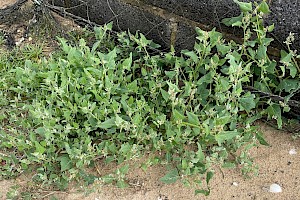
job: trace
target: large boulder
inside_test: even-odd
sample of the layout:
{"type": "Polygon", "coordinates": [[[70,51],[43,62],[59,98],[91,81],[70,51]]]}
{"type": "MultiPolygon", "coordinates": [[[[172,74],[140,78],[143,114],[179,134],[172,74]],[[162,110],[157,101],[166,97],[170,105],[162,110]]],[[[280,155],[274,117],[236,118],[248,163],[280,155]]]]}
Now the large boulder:
{"type": "MultiPolygon", "coordinates": [[[[240,15],[239,7],[231,0],[50,0],[58,5],[68,8],[67,11],[99,24],[103,24],[113,21],[115,30],[129,30],[133,32],[140,31],[150,38],[164,47],[168,48],[173,45],[178,49],[192,48],[195,40],[195,34],[194,27],[196,26],[208,30],[217,27],[217,30],[226,33],[230,36],[234,36],[239,37],[239,29],[224,26],[220,21],[224,18],[240,15]]],[[[275,24],[275,29],[271,36],[276,40],[272,44],[279,48],[285,48],[285,44],[283,43],[290,32],[295,33],[295,41],[291,47],[300,50],[300,1],[290,0],[268,0],[272,13],[267,16],[265,20],[266,24],[275,24]]]]}

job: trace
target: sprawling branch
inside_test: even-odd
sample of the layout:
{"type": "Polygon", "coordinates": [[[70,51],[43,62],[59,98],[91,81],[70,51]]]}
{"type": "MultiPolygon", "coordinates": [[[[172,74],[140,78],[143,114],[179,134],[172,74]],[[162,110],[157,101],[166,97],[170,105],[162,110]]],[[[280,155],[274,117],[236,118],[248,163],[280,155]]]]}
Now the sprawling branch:
{"type": "Polygon", "coordinates": [[[250,91],[252,93],[257,94],[264,98],[268,98],[278,102],[280,101],[282,102],[286,102],[287,104],[288,105],[293,107],[300,108],[300,102],[295,100],[288,100],[287,102],[285,98],[278,95],[276,95],[261,91],[258,90],[253,87],[249,86],[243,86],[243,90],[248,91],[250,91]]]}

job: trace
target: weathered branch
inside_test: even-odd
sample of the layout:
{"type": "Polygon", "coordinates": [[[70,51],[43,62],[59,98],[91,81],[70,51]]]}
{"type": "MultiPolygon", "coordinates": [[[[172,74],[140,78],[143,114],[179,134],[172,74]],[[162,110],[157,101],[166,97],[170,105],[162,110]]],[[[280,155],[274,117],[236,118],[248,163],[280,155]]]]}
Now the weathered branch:
{"type": "Polygon", "coordinates": [[[278,95],[271,94],[266,92],[260,91],[254,88],[255,87],[247,86],[243,86],[243,90],[248,91],[252,93],[257,94],[265,98],[269,98],[275,101],[279,101],[288,103],[286,104],[293,107],[300,108],[300,102],[295,100],[288,100],[287,102],[285,98],[278,95]]]}
{"type": "Polygon", "coordinates": [[[89,20],[87,20],[79,16],[78,16],[66,11],[66,8],[57,6],[51,5],[47,3],[44,5],[52,11],[63,16],[67,16],[70,17],[75,20],[83,22],[85,24],[87,24],[92,27],[96,26],[100,26],[99,24],[92,22],[89,20]]]}

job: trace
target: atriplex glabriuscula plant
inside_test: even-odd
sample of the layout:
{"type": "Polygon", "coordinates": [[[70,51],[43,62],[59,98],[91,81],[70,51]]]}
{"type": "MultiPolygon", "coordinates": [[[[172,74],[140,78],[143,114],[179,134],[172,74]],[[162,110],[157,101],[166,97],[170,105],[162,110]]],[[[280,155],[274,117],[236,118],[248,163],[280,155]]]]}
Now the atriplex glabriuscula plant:
{"type": "Polygon", "coordinates": [[[278,66],[276,61],[270,59],[267,54],[267,47],[272,41],[267,35],[275,26],[263,27],[263,15],[269,13],[269,7],[264,1],[252,9],[252,3],[237,2],[242,12],[240,16],[222,20],[227,25],[242,27],[244,38],[242,45],[233,41],[227,42],[217,30],[205,31],[197,28],[197,41],[192,51],[185,50],[178,56],[173,49],[169,52],[153,53],[159,46],[140,33],[133,34],[124,32],[118,33],[116,38],[111,36],[112,23],[94,29],[96,41],[89,45],[84,38],[80,39],[78,45],[72,45],[62,38],[58,38],[61,45],[61,51],[54,54],[48,59],[39,54],[26,54],[26,59],[10,59],[10,54],[2,54],[0,62],[1,69],[0,90],[1,116],[0,143],[1,178],[19,174],[29,169],[35,173],[34,178],[46,185],[54,183],[61,189],[65,188],[70,180],[82,178],[89,183],[96,179],[109,183],[114,182],[121,187],[126,187],[126,175],[130,165],[124,165],[113,174],[102,177],[87,174],[85,169],[94,165],[100,157],[107,162],[115,161],[119,163],[142,156],[146,153],[153,152],[149,160],[142,165],[144,169],[153,164],[167,162],[173,168],[160,180],[166,183],[182,180],[184,184],[200,186],[195,192],[209,195],[209,188],[203,189],[202,177],[205,176],[207,185],[213,175],[215,166],[229,167],[242,166],[243,172],[248,173],[256,169],[247,151],[258,143],[268,145],[252,123],[263,115],[276,119],[281,127],[281,111],[289,111],[286,102],[267,101],[244,90],[242,86],[250,86],[269,93],[288,92],[287,102],[299,87],[299,70],[295,61],[296,53],[292,51],[286,52],[282,51],[282,57],[278,66]],[[258,109],[264,103],[268,103],[268,108],[262,111],[258,109]],[[238,149],[242,149],[240,154],[236,153],[238,149]],[[161,156],[154,156],[158,151],[161,156]]]}

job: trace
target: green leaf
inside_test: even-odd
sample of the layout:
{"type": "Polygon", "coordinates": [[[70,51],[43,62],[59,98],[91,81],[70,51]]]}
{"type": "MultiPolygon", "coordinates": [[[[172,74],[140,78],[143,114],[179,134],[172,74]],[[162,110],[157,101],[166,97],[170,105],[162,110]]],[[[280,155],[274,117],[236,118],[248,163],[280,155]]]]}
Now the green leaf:
{"type": "Polygon", "coordinates": [[[125,188],[129,186],[124,180],[118,180],[116,184],[117,186],[117,187],[121,188],[125,188]]]}
{"type": "Polygon", "coordinates": [[[231,27],[235,26],[240,27],[242,24],[243,13],[242,12],[239,16],[230,18],[224,18],[221,22],[227,26],[233,26],[231,27]]]}
{"type": "MultiPolygon", "coordinates": [[[[207,32],[197,27],[196,26],[195,30],[198,36],[196,37],[199,41],[203,42],[201,41],[207,40],[206,36],[205,36],[207,32]]],[[[184,50],[183,49],[182,53],[184,52],[188,52],[190,51],[184,50]]]]}
{"type": "Polygon", "coordinates": [[[291,61],[293,55],[292,52],[288,53],[288,54],[283,50],[281,50],[281,58],[280,62],[286,65],[289,65],[291,61]]]}
{"type": "Polygon", "coordinates": [[[134,80],[134,81],[130,83],[127,85],[127,89],[131,92],[138,92],[139,86],[138,88],[137,81],[138,80],[134,80]]]}
{"type": "Polygon", "coordinates": [[[277,121],[278,128],[281,129],[282,127],[281,109],[279,105],[271,103],[273,104],[269,105],[267,109],[266,110],[267,113],[269,118],[276,119],[277,121]]]}
{"type": "Polygon", "coordinates": [[[35,132],[42,136],[44,136],[46,131],[44,127],[40,127],[36,129],[35,132]]]}
{"type": "Polygon", "coordinates": [[[112,174],[107,174],[109,175],[106,175],[102,177],[101,176],[101,181],[102,179],[104,183],[108,184],[112,183],[115,179],[112,174]]]}
{"type": "Polygon", "coordinates": [[[170,96],[168,92],[167,92],[163,89],[161,88],[160,90],[163,97],[166,102],[169,100],[169,96],[170,96]]]}
{"type": "Polygon", "coordinates": [[[275,26],[273,23],[272,25],[268,26],[267,27],[268,32],[272,32],[274,30],[275,26]]]}
{"type": "Polygon", "coordinates": [[[262,60],[260,59],[265,59],[267,56],[266,51],[267,53],[267,49],[264,45],[260,45],[257,50],[257,59],[262,60]]]}
{"type": "Polygon", "coordinates": [[[175,109],[173,109],[173,116],[175,120],[181,120],[185,119],[185,116],[175,109]]]}
{"type": "Polygon", "coordinates": [[[210,190],[206,190],[200,189],[202,190],[196,189],[195,191],[195,195],[201,194],[205,194],[203,195],[208,196],[210,194],[210,190]]]}
{"type": "Polygon", "coordinates": [[[182,169],[184,169],[184,170],[188,168],[188,160],[186,159],[182,159],[181,164],[182,169]]]}
{"type": "Polygon", "coordinates": [[[290,76],[293,78],[295,78],[296,74],[297,76],[298,71],[295,65],[293,64],[289,65],[288,64],[287,69],[291,70],[290,71],[290,76]]]}
{"type": "Polygon", "coordinates": [[[61,170],[62,172],[68,170],[72,168],[72,164],[70,159],[68,155],[63,155],[59,157],[58,158],[59,162],[60,161],[61,170]]]}
{"type": "Polygon", "coordinates": [[[162,182],[166,184],[168,184],[175,183],[179,178],[178,170],[176,168],[170,171],[163,177],[159,179],[162,182]]]}
{"type": "Polygon", "coordinates": [[[216,125],[224,125],[231,121],[231,117],[233,117],[231,115],[227,115],[225,116],[224,116],[216,118],[216,125]]]}
{"type": "Polygon", "coordinates": [[[142,68],[141,71],[143,76],[147,76],[148,73],[146,69],[144,68],[142,68]]]}
{"type": "Polygon", "coordinates": [[[198,61],[198,55],[193,51],[191,51],[183,50],[182,53],[187,56],[189,56],[196,64],[198,61]]]}
{"type": "Polygon", "coordinates": [[[260,132],[256,132],[256,138],[258,139],[259,143],[266,146],[270,146],[264,138],[262,134],[260,132]]]}
{"type": "Polygon", "coordinates": [[[213,81],[213,73],[211,70],[210,72],[201,77],[197,82],[198,85],[200,85],[204,83],[212,83],[213,81]]]}
{"type": "Polygon", "coordinates": [[[215,31],[215,28],[212,28],[214,29],[210,31],[209,34],[210,42],[212,47],[213,47],[221,40],[222,36],[223,35],[219,32],[215,31]]]}
{"type": "Polygon", "coordinates": [[[247,3],[245,2],[241,2],[237,0],[233,0],[235,3],[239,5],[241,11],[246,12],[251,12],[252,10],[252,3],[251,2],[247,3]]]}
{"type": "Polygon", "coordinates": [[[37,152],[41,154],[43,154],[46,150],[39,142],[35,141],[34,144],[35,142],[35,147],[37,152]]]}
{"type": "Polygon", "coordinates": [[[230,140],[234,138],[241,133],[237,132],[238,131],[225,131],[216,135],[215,136],[215,140],[217,141],[218,145],[222,146],[221,145],[222,143],[228,140],[230,140]]]}
{"type": "Polygon", "coordinates": [[[208,171],[210,172],[207,172],[206,177],[206,181],[207,185],[208,185],[214,174],[212,171],[208,171]]]}
{"type": "Polygon", "coordinates": [[[188,111],[187,110],[188,122],[194,125],[199,126],[200,124],[200,122],[197,115],[195,115],[195,114],[188,111]]]}
{"type": "Polygon", "coordinates": [[[172,79],[177,73],[178,72],[172,71],[165,71],[165,73],[168,77],[168,78],[172,79]]]}
{"type": "Polygon", "coordinates": [[[30,132],[29,137],[31,142],[33,142],[37,141],[36,136],[37,135],[33,132],[30,132]]]}
{"type": "Polygon", "coordinates": [[[224,168],[230,168],[231,169],[236,167],[236,164],[231,162],[223,162],[225,163],[221,166],[224,168]]]}
{"type": "Polygon", "coordinates": [[[129,71],[131,70],[132,60],[132,52],[130,52],[130,54],[129,58],[125,59],[122,64],[124,70],[125,69],[129,71]]]}
{"type": "Polygon", "coordinates": [[[63,38],[57,37],[57,38],[60,43],[62,50],[66,53],[68,53],[69,52],[71,48],[67,43],[67,41],[63,38]]]}
{"type": "Polygon", "coordinates": [[[110,22],[106,24],[105,23],[104,28],[107,30],[112,30],[113,24],[113,22],[110,22]]]}
{"type": "Polygon", "coordinates": [[[264,0],[263,3],[262,1],[258,7],[258,11],[263,13],[266,14],[270,13],[271,12],[269,8],[269,6],[264,0]]]}
{"type": "Polygon", "coordinates": [[[91,53],[95,53],[95,52],[99,46],[101,42],[102,41],[98,41],[94,43],[92,48],[91,53]]]}
{"type": "Polygon", "coordinates": [[[261,42],[264,46],[269,46],[272,41],[274,41],[274,39],[272,38],[263,38],[262,37],[261,42]]]}
{"type": "Polygon", "coordinates": [[[222,56],[226,55],[230,50],[232,48],[230,46],[223,44],[217,44],[216,47],[217,47],[217,51],[220,53],[221,53],[222,56]]]}
{"type": "Polygon", "coordinates": [[[115,122],[115,118],[113,118],[115,117],[111,118],[97,125],[97,127],[104,129],[108,129],[113,127],[116,126],[115,122]]]}
{"type": "Polygon", "coordinates": [[[129,164],[125,164],[127,165],[122,166],[119,170],[120,173],[124,175],[128,173],[129,168],[129,164]]]}
{"type": "Polygon", "coordinates": [[[295,79],[283,79],[279,84],[276,89],[276,91],[285,91],[289,93],[293,90],[298,88],[300,83],[300,81],[295,79]]]}
{"type": "Polygon", "coordinates": [[[248,93],[244,95],[240,98],[239,97],[240,108],[241,106],[241,111],[244,110],[247,112],[249,112],[256,107],[255,96],[255,95],[250,93],[249,91],[248,93]]]}
{"type": "Polygon", "coordinates": [[[148,45],[152,42],[151,40],[147,40],[147,39],[141,32],[140,35],[140,39],[141,45],[142,47],[146,47],[148,45]]]}
{"type": "Polygon", "coordinates": [[[201,163],[202,162],[205,160],[205,156],[202,149],[201,145],[198,141],[197,143],[198,149],[197,153],[197,157],[201,163]]]}

